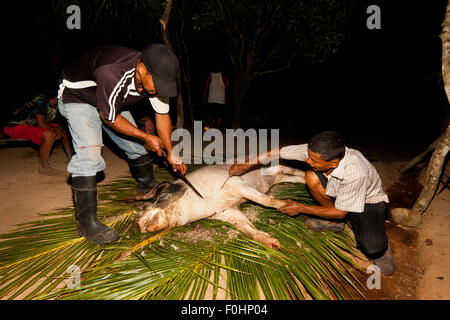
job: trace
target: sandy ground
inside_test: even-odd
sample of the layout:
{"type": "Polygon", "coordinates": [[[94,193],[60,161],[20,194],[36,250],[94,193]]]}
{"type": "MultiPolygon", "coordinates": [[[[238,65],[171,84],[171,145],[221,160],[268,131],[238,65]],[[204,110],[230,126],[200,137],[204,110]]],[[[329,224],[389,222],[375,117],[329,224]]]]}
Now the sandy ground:
{"type": "MultiPolygon", "coordinates": [[[[378,290],[371,290],[367,292],[367,298],[372,299],[450,299],[450,191],[447,189],[435,198],[433,202],[426,212],[422,226],[415,229],[401,228],[391,221],[387,221],[386,228],[396,263],[396,273],[389,277],[382,277],[382,287],[378,290]]],[[[13,229],[16,225],[36,219],[39,213],[45,213],[63,207],[72,206],[71,188],[68,182],[69,174],[53,177],[40,176],[38,172],[37,151],[27,145],[17,147],[0,148],[0,174],[2,181],[0,188],[0,233],[4,233],[13,229]]],[[[377,159],[374,163],[379,172],[386,190],[395,185],[400,177],[399,171],[406,161],[395,161],[389,157],[379,161],[376,155],[370,157],[377,159]]],[[[99,184],[103,184],[125,175],[129,175],[127,163],[105,146],[103,150],[103,156],[107,164],[105,172],[105,179],[99,184]]],[[[52,167],[65,172],[66,158],[62,149],[58,147],[54,150],[51,160],[52,167]]],[[[405,190],[400,190],[407,195],[413,193],[405,184],[405,190]]],[[[447,166],[445,177],[450,175],[450,166],[447,166]]],[[[363,275],[362,280],[366,279],[368,275],[363,275]]],[[[361,261],[362,265],[369,263],[361,261]]]]}
{"type": "MultiPolygon", "coordinates": [[[[37,152],[33,147],[26,146],[0,149],[0,174],[2,181],[0,188],[0,234],[12,229],[15,225],[32,220],[38,217],[38,213],[46,213],[59,208],[72,206],[72,199],[71,188],[68,182],[69,175],[66,170],[67,160],[64,151],[59,147],[55,148],[51,157],[51,166],[63,173],[62,175],[53,177],[38,175],[38,163],[37,152]]],[[[124,175],[129,175],[129,171],[127,163],[121,159],[109,149],[105,147],[102,152],[107,165],[105,172],[105,179],[99,183],[104,184],[124,175]]]]}
{"type": "MultiPolygon", "coordinates": [[[[420,280],[416,298],[421,299],[441,299],[450,300],[450,190],[447,189],[435,198],[425,213],[423,223],[419,229],[418,243],[419,259],[419,266],[425,272],[420,280]]],[[[450,175],[450,165],[447,165],[446,172],[444,176],[448,178],[450,175]]]]}

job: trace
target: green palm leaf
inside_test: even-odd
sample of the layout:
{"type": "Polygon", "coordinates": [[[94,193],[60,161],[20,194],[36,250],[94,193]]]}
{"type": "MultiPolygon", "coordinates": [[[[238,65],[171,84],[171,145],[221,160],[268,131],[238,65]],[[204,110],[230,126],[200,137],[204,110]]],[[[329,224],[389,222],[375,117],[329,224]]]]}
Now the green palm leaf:
{"type": "MultiPolygon", "coordinates": [[[[21,225],[18,229],[0,236],[0,298],[5,299],[220,299],[353,299],[351,291],[361,295],[361,286],[354,274],[357,269],[351,255],[356,255],[354,239],[346,232],[335,234],[331,232],[316,233],[306,229],[303,216],[289,217],[274,210],[250,203],[242,204],[241,210],[250,212],[256,227],[275,236],[281,242],[281,249],[276,251],[246,237],[226,222],[205,219],[176,229],[155,234],[141,234],[136,226],[134,212],[140,208],[131,200],[134,193],[136,183],[130,178],[124,178],[99,188],[98,218],[114,227],[120,234],[120,242],[107,246],[94,246],[83,238],[78,237],[72,209],[62,209],[56,212],[42,215],[41,219],[21,225]],[[70,266],[77,266],[81,272],[81,287],[68,288],[72,276],[67,271],[70,266]]],[[[305,203],[314,203],[303,184],[282,184],[271,190],[277,197],[293,199],[305,203]]],[[[155,175],[160,180],[172,180],[170,174],[165,169],[156,169],[155,175]]]]}

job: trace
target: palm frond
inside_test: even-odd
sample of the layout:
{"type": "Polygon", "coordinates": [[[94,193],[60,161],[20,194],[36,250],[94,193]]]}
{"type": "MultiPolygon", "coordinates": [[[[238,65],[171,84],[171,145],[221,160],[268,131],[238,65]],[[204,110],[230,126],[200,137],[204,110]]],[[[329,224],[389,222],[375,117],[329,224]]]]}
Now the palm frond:
{"type": "MultiPolygon", "coordinates": [[[[226,222],[205,219],[173,230],[148,235],[140,233],[135,222],[135,212],[140,208],[131,199],[135,189],[135,182],[130,178],[123,178],[99,188],[98,218],[114,227],[120,234],[119,242],[106,246],[94,246],[83,238],[78,237],[72,209],[64,209],[48,214],[43,214],[39,220],[23,224],[18,229],[0,236],[0,298],[6,299],[232,299],[352,299],[352,292],[362,296],[362,287],[355,276],[357,268],[352,258],[356,253],[354,240],[347,231],[340,234],[329,232],[316,233],[307,229],[302,216],[290,217],[252,203],[246,203],[241,206],[242,210],[251,213],[256,227],[275,236],[281,242],[281,249],[276,251],[246,237],[226,222]],[[71,275],[67,271],[73,264],[81,269],[81,287],[69,289],[67,285],[71,275]]],[[[302,184],[283,184],[273,192],[280,198],[288,198],[307,203],[314,203],[308,191],[302,184]]],[[[157,169],[155,174],[159,180],[172,180],[170,174],[165,169],[157,169]]]]}

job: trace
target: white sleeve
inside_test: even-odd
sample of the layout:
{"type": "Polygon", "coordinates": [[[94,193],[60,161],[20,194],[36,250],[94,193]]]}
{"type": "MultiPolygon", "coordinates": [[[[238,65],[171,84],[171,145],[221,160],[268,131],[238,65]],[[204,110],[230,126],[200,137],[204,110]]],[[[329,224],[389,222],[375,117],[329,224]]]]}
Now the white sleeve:
{"type": "Polygon", "coordinates": [[[283,147],[280,150],[280,157],[281,159],[292,160],[304,161],[308,158],[308,154],[307,149],[308,149],[307,144],[301,144],[299,145],[294,145],[283,147]]]}
{"type": "Polygon", "coordinates": [[[152,106],[155,111],[156,112],[162,114],[167,114],[169,111],[169,99],[167,98],[156,96],[154,97],[150,97],[149,99],[152,106]]]}

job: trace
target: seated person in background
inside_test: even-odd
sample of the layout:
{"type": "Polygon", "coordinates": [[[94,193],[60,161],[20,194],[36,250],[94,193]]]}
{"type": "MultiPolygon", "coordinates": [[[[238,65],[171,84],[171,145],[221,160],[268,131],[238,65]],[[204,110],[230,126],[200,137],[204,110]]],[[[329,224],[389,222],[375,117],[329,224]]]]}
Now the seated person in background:
{"type": "Polygon", "coordinates": [[[57,113],[57,99],[56,94],[50,94],[48,95],[40,95],[14,111],[11,118],[4,128],[4,133],[13,139],[23,139],[30,140],[34,143],[39,146],[39,174],[47,175],[51,176],[61,174],[61,172],[49,166],[49,157],[55,141],[61,140],[67,157],[69,160],[73,155],[67,131],[55,123],[50,123],[54,120],[57,113]]]}

